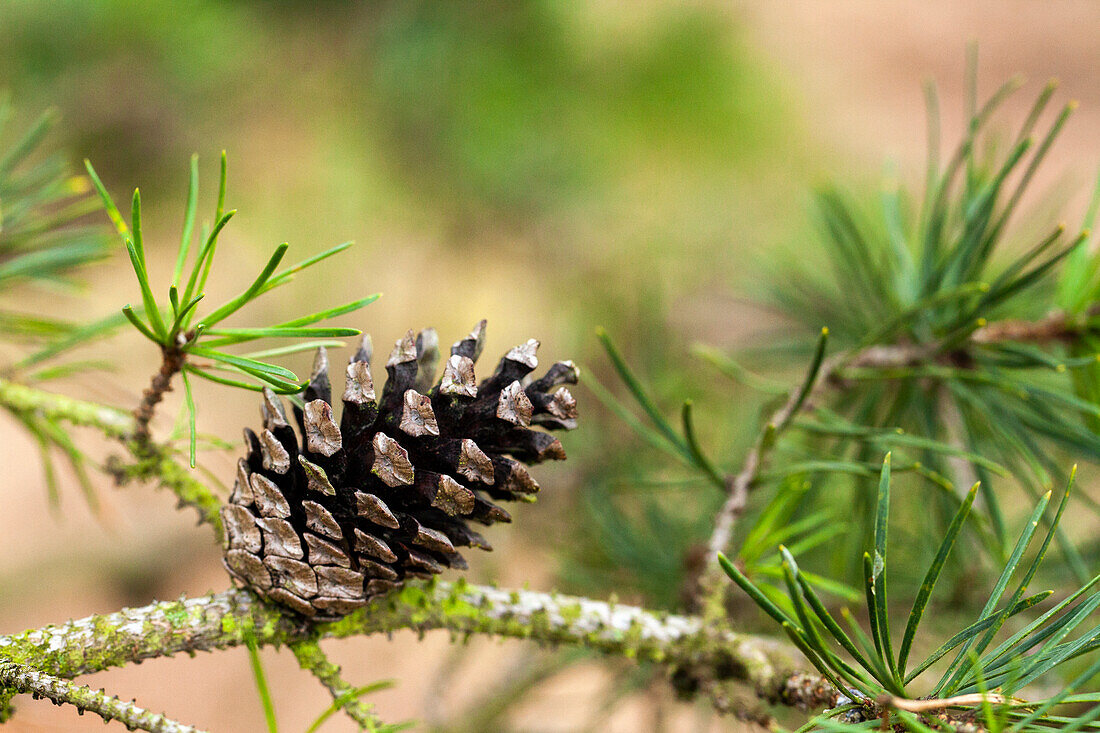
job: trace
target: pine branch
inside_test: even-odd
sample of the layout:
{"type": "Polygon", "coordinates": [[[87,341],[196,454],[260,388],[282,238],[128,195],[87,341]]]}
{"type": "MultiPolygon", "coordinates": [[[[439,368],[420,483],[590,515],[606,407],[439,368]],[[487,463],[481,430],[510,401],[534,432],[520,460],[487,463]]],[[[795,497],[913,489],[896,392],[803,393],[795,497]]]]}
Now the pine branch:
{"type": "MultiPolygon", "coordinates": [[[[339,637],[395,630],[445,628],[457,633],[480,633],[583,646],[609,654],[631,656],[666,664],[698,681],[700,690],[712,691],[715,672],[751,683],[762,697],[811,708],[836,699],[837,691],[816,676],[794,675],[793,651],[775,641],[732,633],[696,617],[654,615],[642,609],[570,597],[439,583],[408,587],[343,620],[317,627],[321,637],[339,637]]],[[[298,625],[241,590],[99,617],[0,639],[0,655],[28,663],[60,676],[71,676],[144,659],[188,651],[210,650],[244,643],[239,629],[246,618],[252,628],[266,630],[257,644],[317,641],[298,625]],[[98,640],[86,630],[90,627],[118,630],[98,640]]],[[[11,410],[33,412],[51,420],[92,427],[123,442],[140,460],[121,469],[128,476],[157,480],[185,503],[199,509],[202,520],[220,528],[218,497],[161,449],[142,459],[141,448],[133,440],[133,417],[115,409],[0,380],[0,404],[11,410]]],[[[808,408],[822,391],[845,389],[844,369],[897,367],[939,358],[933,347],[879,345],[825,359],[808,392],[793,391],[785,405],[766,423],[771,426],[788,424],[795,411],[808,408]]],[[[1074,327],[1067,317],[1053,315],[1029,326],[1015,322],[996,322],[977,330],[970,341],[985,344],[1004,338],[1052,339],[1074,327]]],[[[763,436],[730,486],[745,488],[732,493],[723,512],[730,535],[774,438],[774,433],[763,436]]]]}
{"type": "Polygon", "coordinates": [[[198,729],[172,720],[161,714],[152,713],[131,702],[125,702],[114,696],[108,695],[102,690],[97,691],[85,686],[77,685],[65,679],[44,673],[26,665],[0,660],[0,687],[23,693],[29,693],[39,698],[46,698],[58,705],[69,704],[77,708],[79,712],[93,712],[106,722],[117,720],[131,730],[138,729],[155,733],[202,733],[198,729]]]}
{"type": "Polygon", "coordinates": [[[344,680],[341,674],[341,668],[330,661],[315,639],[305,639],[289,643],[290,648],[302,669],[307,670],[330,691],[335,702],[358,726],[362,730],[374,731],[384,723],[373,712],[373,706],[362,701],[356,693],[356,688],[344,680]]]}
{"type": "MultiPolygon", "coordinates": [[[[824,360],[807,390],[804,386],[791,390],[785,403],[764,422],[765,427],[737,473],[727,479],[728,497],[715,518],[713,530],[707,544],[707,559],[697,588],[696,601],[707,618],[720,618],[726,613],[721,602],[725,586],[715,557],[729,548],[737,520],[745,510],[749,494],[779,433],[799,411],[813,408],[816,398],[826,391],[843,391],[851,386],[844,376],[845,370],[872,369],[884,370],[940,362],[960,362],[959,355],[971,347],[1011,342],[1046,343],[1068,339],[1080,334],[1083,318],[1055,310],[1039,320],[1006,320],[989,323],[976,329],[966,341],[952,351],[945,351],[941,343],[874,345],[841,353],[824,360]]],[[[1094,306],[1089,315],[1100,313],[1100,306],[1094,306]]]]}
{"type": "Polygon", "coordinates": [[[240,589],[200,597],[153,604],[0,637],[0,656],[16,663],[35,667],[46,674],[67,678],[153,658],[240,646],[250,633],[258,646],[290,644],[411,629],[417,631],[445,629],[458,634],[477,634],[583,647],[607,654],[663,664],[682,676],[742,681],[751,684],[759,696],[781,700],[789,678],[800,666],[791,647],[769,638],[743,634],[703,623],[701,618],[651,612],[639,607],[555,594],[438,581],[411,584],[372,601],[367,607],[338,621],[309,627],[240,589]]]}
{"type": "MultiPolygon", "coordinates": [[[[837,699],[837,691],[818,677],[795,674],[794,653],[787,647],[772,640],[722,631],[715,616],[695,617],[654,615],[642,609],[577,598],[467,586],[460,582],[409,586],[340,621],[316,627],[318,636],[241,590],[79,621],[0,639],[0,655],[64,677],[183,651],[209,650],[243,643],[242,627],[263,630],[257,644],[286,644],[409,628],[419,630],[445,628],[457,633],[479,633],[565,644],[667,664],[717,700],[716,677],[750,682],[762,698],[813,708],[837,699]],[[89,628],[112,630],[90,635],[89,628]]],[[[14,411],[32,412],[48,419],[91,427],[119,440],[140,460],[121,469],[121,475],[158,480],[184,503],[198,508],[202,519],[218,528],[220,500],[159,447],[151,455],[132,439],[134,418],[117,410],[0,380],[0,405],[14,411]]],[[[825,359],[809,388],[796,390],[767,425],[787,425],[796,412],[810,406],[824,390],[845,390],[844,369],[900,367],[942,358],[933,347],[907,345],[879,345],[825,359]]],[[[970,342],[986,344],[1005,338],[1043,340],[1059,337],[1074,326],[1067,317],[1054,315],[1032,324],[997,322],[976,331],[970,342]]],[[[730,486],[745,488],[731,494],[724,511],[730,534],[775,437],[774,429],[765,433],[730,486]]]]}

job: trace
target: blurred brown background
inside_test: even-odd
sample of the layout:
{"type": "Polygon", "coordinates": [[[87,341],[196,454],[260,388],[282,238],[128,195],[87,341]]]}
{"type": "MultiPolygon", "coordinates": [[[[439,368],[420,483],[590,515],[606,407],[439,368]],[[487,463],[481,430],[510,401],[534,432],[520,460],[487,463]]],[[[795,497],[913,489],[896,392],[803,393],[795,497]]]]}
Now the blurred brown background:
{"type": "MultiPolygon", "coordinates": [[[[796,243],[807,230],[807,189],[825,177],[859,184],[874,180],[889,159],[903,178],[918,181],[925,150],[921,81],[930,76],[940,87],[947,142],[959,132],[965,43],[978,41],[982,93],[1019,71],[1035,91],[1052,75],[1082,104],[1044,169],[1037,188],[1071,192],[1071,212],[1080,209],[1100,158],[1100,6],[1093,2],[882,3],[548,2],[100,2],[49,0],[0,3],[0,80],[27,119],[51,104],[64,114],[56,139],[76,160],[88,156],[117,197],[140,185],[154,276],[169,269],[181,220],[189,153],[201,155],[203,210],[212,210],[218,152],[229,151],[229,205],[240,210],[223,237],[214,292],[229,294],[285,239],[294,261],[350,238],[358,245],[247,315],[254,323],[383,291],[382,300],[343,322],[371,331],[380,350],[410,327],[435,326],[446,344],[488,316],[490,355],[534,335],[546,359],[573,357],[602,374],[592,329],[602,324],[669,384],[692,389],[698,367],[682,350],[695,339],[726,347],[767,326],[767,314],[742,304],[752,293],[753,264],[771,245],[796,243]]],[[[34,446],[20,430],[5,424],[0,506],[6,519],[0,539],[0,626],[5,632],[227,586],[218,548],[168,496],[138,485],[119,490],[101,481],[102,514],[93,517],[75,488],[64,493],[61,512],[50,512],[34,446]]],[[[473,640],[459,657],[444,633],[328,643],[327,648],[357,685],[392,677],[395,687],[371,697],[386,720],[416,719],[420,729],[462,730],[471,703],[544,652],[531,645],[473,640]]],[[[670,606],[657,590],[582,581],[562,563],[579,493],[610,450],[630,449],[599,426],[608,419],[581,388],[582,428],[564,439],[572,461],[538,471],[544,498],[490,537],[497,551],[474,559],[471,575],[480,582],[576,590],[670,606]]],[[[244,649],[191,658],[159,660],[94,676],[89,683],[214,732],[263,730],[263,720],[244,649]]],[[[642,685],[597,716],[615,668],[586,660],[554,675],[517,703],[505,718],[516,731],[734,729],[675,702],[661,684],[642,685]]],[[[74,381],[70,393],[125,406],[134,405],[157,356],[135,333],[96,348],[119,363],[116,374],[74,381]]],[[[286,651],[263,651],[282,731],[303,731],[331,701],[286,651]]],[[[103,315],[138,295],[121,256],[89,275],[88,301],[42,299],[45,310],[103,315]]],[[[254,396],[201,384],[199,429],[232,440],[259,416],[254,396]]],[[[100,721],[18,697],[19,713],[8,729],[24,731],[101,730],[100,721]]],[[[735,454],[751,430],[727,411],[706,425],[711,440],[735,454]]],[[[235,456],[210,453],[202,462],[228,482],[235,456]]],[[[158,429],[167,434],[179,401],[163,409],[158,429]]],[[[1033,96],[1029,92],[1008,105],[1017,118],[1033,96]]],[[[352,730],[349,722],[335,715],[322,730],[352,730]]],[[[286,364],[304,370],[307,357],[286,364]]]]}

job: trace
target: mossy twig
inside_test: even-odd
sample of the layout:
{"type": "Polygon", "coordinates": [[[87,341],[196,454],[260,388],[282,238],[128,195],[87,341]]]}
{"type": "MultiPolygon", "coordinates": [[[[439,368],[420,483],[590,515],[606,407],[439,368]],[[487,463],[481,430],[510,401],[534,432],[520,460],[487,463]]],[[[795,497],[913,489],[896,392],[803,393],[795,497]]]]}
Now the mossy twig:
{"type": "Polygon", "coordinates": [[[363,730],[374,731],[383,723],[373,712],[373,706],[364,702],[355,694],[356,688],[344,680],[341,674],[341,668],[330,661],[315,639],[305,639],[289,643],[290,648],[302,669],[307,670],[330,691],[334,700],[347,715],[363,730]]]}
{"type": "Polygon", "coordinates": [[[59,677],[73,677],[152,658],[220,649],[244,644],[247,629],[258,646],[412,630],[446,629],[457,634],[480,634],[583,647],[618,656],[659,663],[693,676],[703,673],[751,684],[760,696],[778,698],[792,672],[801,666],[791,647],[778,641],[706,625],[699,618],[651,612],[639,607],[555,594],[438,581],[408,584],[341,620],[310,627],[241,589],[206,596],[159,603],[0,637],[0,656],[59,677]]]}
{"type": "Polygon", "coordinates": [[[131,730],[139,729],[153,733],[202,733],[198,729],[172,720],[160,714],[153,713],[138,706],[132,702],[125,702],[100,690],[94,690],[88,687],[75,684],[68,680],[39,671],[27,665],[0,660],[0,687],[48,699],[58,705],[68,704],[74,706],[81,712],[91,712],[101,717],[106,722],[117,720],[131,730]]]}

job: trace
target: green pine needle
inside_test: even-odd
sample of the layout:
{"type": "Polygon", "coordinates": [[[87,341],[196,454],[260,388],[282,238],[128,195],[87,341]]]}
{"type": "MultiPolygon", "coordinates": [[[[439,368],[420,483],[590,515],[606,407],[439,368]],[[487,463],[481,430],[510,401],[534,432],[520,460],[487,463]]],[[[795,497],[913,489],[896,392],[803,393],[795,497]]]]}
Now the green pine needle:
{"type": "Polygon", "coordinates": [[[249,631],[245,636],[245,641],[254,680],[264,713],[268,733],[278,733],[278,728],[275,710],[270,690],[267,684],[266,677],[254,637],[249,631]]]}

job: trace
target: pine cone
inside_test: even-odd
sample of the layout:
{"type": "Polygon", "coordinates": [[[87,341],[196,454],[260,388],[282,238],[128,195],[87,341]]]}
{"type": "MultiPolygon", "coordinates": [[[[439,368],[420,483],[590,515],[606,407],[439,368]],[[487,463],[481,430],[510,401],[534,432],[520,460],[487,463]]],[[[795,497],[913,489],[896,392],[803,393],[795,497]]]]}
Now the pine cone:
{"type": "Polygon", "coordinates": [[[370,597],[391,590],[409,577],[428,578],[446,568],[468,567],[456,548],[472,546],[488,550],[490,544],[468,525],[511,521],[511,516],[494,501],[533,501],[539,487],[523,465],[566,458],[561,443],[546,432],[530,429],[532,423],[551,429],[572,429],[576,424],[576,401],[562,383],[576,384],[579,370],[569,361],[555,363],[544,376],[525,385],[525,378],[537,367],[537,341],[530,340],[506,353],[493,375],[476,385],[473,366],[482,349],[485,324],[482,320],[468,337],[454,344],[440,380],[433,385],[439,353],[436,333],[430,329],[399,339],[386,365],[388,378],[377,402],[370,371],[371,343],[367,335],[347,367],[341,419],[334,418],[327,353],[319,348],[308,387],[303,391],[304,409],[294,409],[301,445],[276,394],[264,390],[262,432],[244,431],[249,455],[239,461],[235,488],[222,516],[226,532],[225,565],[235,579],[263,596],[309,617],[336,618],[364,605],[370,597]]]}

